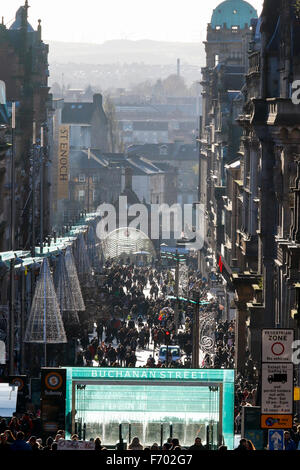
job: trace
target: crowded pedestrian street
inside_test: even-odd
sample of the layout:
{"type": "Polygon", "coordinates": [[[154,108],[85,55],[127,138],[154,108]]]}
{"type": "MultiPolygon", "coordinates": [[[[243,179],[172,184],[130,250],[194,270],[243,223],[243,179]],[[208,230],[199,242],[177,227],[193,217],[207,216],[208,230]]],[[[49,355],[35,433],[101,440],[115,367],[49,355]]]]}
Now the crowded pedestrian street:
{"type": "Polygon", "coordinates": [[[0,37],[0,463],[4,467],[1,452],[32,451],[37,455],[64,455],[65,450],[81,456],[100,451],[97,465],[139,468],[150,465],[204,465],[197,451],[230,458],[251,451],[258,459],[262,452],[286,460],[287,452],[300,450],[300,23],[300,0],[190,0],[184,3],[178,0],[80,1],[1,0],[0,37]]]}

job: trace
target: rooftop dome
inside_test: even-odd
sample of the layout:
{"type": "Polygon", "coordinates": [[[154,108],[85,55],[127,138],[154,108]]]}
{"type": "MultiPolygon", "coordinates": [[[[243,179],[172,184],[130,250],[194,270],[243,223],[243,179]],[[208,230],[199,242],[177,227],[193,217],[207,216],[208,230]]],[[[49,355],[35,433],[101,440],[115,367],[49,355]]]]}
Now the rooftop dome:
{"type": "Polygon", "coordinates": [[[247,2],[243,0],[226,0],[220,4],[214,9],[211,21],[211,26],[214,30],[218,27],[223,27],[225,22],[227,28],[229,29],[234,26],[238,26],[242,29],[246,27],[246,25],[250,26],[252,18],[257,18],[257,11],[247,2]]]}
{"type": "MultiPolygon", "coordinates": [[[[24,5],[23,7],[22,5],[17,11],[16,14],[16,18],[14,22],[9,29],[12,30],[20,30],[22,27],[22,23],[23,15],[26,14],[24,5]]],[[[34,30],[27,20],[27,31],[30,32],[34,32],[34,30]]]]}

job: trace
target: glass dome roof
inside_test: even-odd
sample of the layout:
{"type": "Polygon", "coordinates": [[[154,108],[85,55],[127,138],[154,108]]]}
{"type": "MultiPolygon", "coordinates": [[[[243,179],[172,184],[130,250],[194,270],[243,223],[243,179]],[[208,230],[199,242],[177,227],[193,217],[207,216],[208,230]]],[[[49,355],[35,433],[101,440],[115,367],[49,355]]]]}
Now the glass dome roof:
{"type": "Polygon", "coordinates": [[[102,242],[102,247],[104,259],[121,257],[131,255],[139,255],[137,254],[145,255],[150,258],[156,256],[154,245],[147,235],[139,230],[131,227],[123,227],[111,232],[102,242]]]}
{"type": "Polygon", "coordinates": [[[227,28],[231,28],[234,26],[239,26],[242,30],[246,25],[250,26],[251,22],[251,19],[257,18],[257,13],[256,9],[247,2],[243,0],[226,0],[220,4],[214,9],[211,21],[211,27],[216,30],[218,26],[222,28],[225,22],[227,28]]]}

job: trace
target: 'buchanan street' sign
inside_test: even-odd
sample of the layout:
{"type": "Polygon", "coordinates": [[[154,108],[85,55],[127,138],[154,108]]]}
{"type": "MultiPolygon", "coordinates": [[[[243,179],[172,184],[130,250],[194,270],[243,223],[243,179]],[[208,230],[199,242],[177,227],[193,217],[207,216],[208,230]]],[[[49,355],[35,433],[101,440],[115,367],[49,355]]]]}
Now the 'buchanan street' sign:
{"type": "Polygon", "coordinates": [[[91,380],[95,379],[118,380],[127,380],[162,381],[166,380],[171,381],[207,381],[217,381],[234,382],[234,370],[222,370],[212,369],[200,370],[156,369],[141,369],[97,368],[84,368],[72,368],[68,369],[67,377],[75,380],[82,379],[91,380]],[[71,371],[71,377],[69,374],[71,371]]]}

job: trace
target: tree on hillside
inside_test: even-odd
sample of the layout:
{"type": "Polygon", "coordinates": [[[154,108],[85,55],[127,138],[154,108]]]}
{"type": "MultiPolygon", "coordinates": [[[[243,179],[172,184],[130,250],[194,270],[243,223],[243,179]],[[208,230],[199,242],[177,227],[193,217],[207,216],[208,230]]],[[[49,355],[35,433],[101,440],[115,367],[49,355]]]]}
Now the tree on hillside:
{"type": "Polygon", "coordinates": [[[186,96],[188,95],[188,91],[184,78],[174,74],[166,78],[162,83],[165,93],[166,96],[186,96]]]}
{"type": "Polygon", "coordinates": [[[153,93],[153,83],[150,82],[152,81],[147,80],[147,81],[134,85],[131,88],[132,92],[138,95],[142,95],[146,97],[147,96],[151,97],[153,93]]]}

